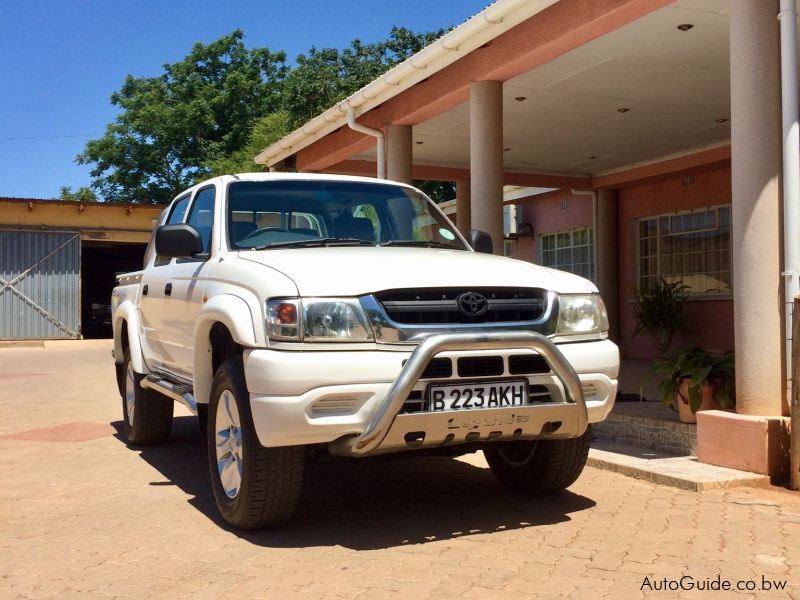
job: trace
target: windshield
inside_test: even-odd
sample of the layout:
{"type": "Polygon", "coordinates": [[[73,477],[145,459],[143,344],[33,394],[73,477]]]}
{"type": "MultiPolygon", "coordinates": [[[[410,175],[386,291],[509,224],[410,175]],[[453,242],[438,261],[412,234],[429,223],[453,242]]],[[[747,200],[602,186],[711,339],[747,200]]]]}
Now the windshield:
{"type": "Polygon", "coordinates": [[[303,247],[327,245],[401,245],[439,247],[467,250],[452,225],[434,209],[426,198],[410,188],[376,183],[341,181],[303,181],[279,180],[258,182],[241,181],[230,184],[228,194],[227,222],[229,243],[232,249],[264,249],[272,247],[303,247]]]}

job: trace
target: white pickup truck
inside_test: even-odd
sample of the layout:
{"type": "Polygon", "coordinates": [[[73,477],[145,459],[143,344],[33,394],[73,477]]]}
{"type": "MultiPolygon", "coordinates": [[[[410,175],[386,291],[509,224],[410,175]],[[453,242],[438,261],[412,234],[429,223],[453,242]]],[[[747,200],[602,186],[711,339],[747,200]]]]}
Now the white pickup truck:
{"type": "Polygon", "coordinates": [[[141,271],[120,276],[112,297],[115,359],[127,438],[133,446],[163,442],[169,435],[176,400],[197,414],[207,449],[213,495],[225,521],[244,529],[275,526],[291,518],[300,497],[305,461],[318,455],[363,457],[386,453],[457,455],[482,449],[494,474],[505,486],[523,493],[555,492],[573,484],[586,464],[591,424],[605,419],[616,395],[619,361],[618,348],[607,338],[608,322],[603,302],[591,281],[566,273],[492,255],[489,234],[472,230],[467,241],[431,200],[413,187],[389,181],[353,177],[272,173],[223,176],[201,183],[175,198],[159,219],[141,271]]]}

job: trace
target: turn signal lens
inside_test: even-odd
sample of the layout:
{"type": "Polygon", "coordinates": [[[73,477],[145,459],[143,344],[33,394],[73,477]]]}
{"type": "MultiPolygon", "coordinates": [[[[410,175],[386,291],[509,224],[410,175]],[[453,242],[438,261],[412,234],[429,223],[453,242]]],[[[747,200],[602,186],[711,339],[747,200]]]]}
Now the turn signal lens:
{"type": "Polygon", "coordinates": [[[281,299],[279,300],[270,300],[267,304],[267,334],[270,339],[285,341],[300,341],[301,337],[301,333],[299,323],[299,299],[281,299]]]}
{"type": "Polygon", "coordinates": [[[279,322],[283,325],[292,325],[297,323],[297,309],[294,304],[282,303],[277,306],[277,314],[279,322]]]}

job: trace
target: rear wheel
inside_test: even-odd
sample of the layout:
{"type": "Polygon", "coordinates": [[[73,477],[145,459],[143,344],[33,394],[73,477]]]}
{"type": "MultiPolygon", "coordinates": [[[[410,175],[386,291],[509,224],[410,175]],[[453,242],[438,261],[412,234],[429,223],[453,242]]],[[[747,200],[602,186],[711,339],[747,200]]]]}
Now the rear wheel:
{"type": "Polygon", "coordinates": [[[256,435],[251,416],[249,396],[245,381],[241,356],[235,356],[227,359],[218,369],[213,383],[207,420],[208,458],[212,487],[217,506],[224,520],[240,529],[253,529],[277,526],[289,520],[295,512],[300,498],[304,468],[305,448],[301,446],[266,448],[261,445],[256,435]]]}
{"type": "Polygon", "coordinates": [[[565,489],[577,480],[586,464],[591,437],[590,428],[579,438],[566,439],[507,442],[484,450],[484,455],[495,477],[510,490],[527,494],[554,493],[565,489]]]}
{"type": "Polygon", "coordinates": [[[126,350],[123,365],[124,382],[122,400],[124,429],[127,440],[134,445],[152,445],[164,442],[169,436],[171,429],[173,417],[173,401],[164,397],[152,390],[142,388],[140,384],[144,376],[135,372],[130,359],[130,351],[126,350]]]}

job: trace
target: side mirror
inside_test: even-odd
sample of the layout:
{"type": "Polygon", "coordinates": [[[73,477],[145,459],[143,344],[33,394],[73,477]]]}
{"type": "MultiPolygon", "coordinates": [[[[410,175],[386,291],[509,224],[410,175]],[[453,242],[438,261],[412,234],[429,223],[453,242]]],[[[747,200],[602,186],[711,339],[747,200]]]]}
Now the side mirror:
{"type": "Polygon", "coordinates": [[[156,255],[167,258],[188,258],[203,253],[203,243],[199,233],[195,228],[187,224],[174,224],[161,226],[156,230],[155,245],[156,255]]]}
{"type": "Polygon", "coordinates": [[[468,241],[471,247],[477,252],[492,254],[493,252],[493,244],[491,236],[486,232],[481,230],[471,229],[468,234],[468,241]]]}

